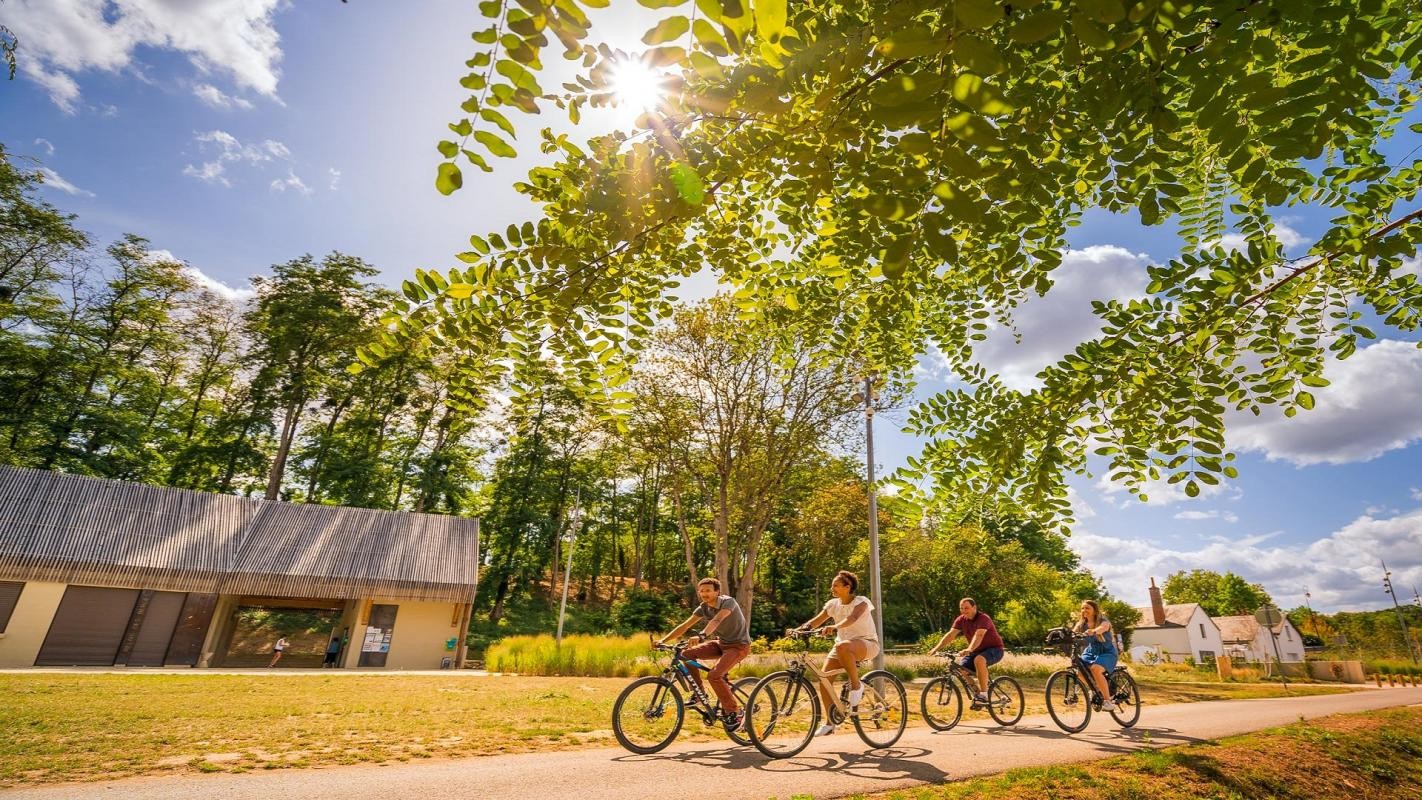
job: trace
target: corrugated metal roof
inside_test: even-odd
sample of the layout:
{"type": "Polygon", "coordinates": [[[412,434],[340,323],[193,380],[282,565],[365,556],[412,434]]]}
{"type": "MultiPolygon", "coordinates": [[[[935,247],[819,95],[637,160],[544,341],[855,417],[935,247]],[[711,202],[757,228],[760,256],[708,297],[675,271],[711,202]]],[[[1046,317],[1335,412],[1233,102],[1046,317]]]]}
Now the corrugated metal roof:
{"type": "Polygon", "coordinates": [[[281,503],[27,469],[0,467],[0,579],[40,580],[138,588],[301,597],[351,598],[376,594],[415,599],[469,601],[477,579],[479,521],[475,519],[330,506],[281,503]]]}

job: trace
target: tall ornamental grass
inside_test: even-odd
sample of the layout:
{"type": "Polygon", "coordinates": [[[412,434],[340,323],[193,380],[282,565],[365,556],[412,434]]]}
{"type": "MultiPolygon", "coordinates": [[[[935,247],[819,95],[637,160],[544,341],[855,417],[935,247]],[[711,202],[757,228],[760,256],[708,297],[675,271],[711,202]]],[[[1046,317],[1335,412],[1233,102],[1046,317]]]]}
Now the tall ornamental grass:
{"type": "Polygon", "coordinates": [[[490,645],[485,654],[485,666],[489,671],[545,676],[632,677],[657,673],[660,668],[645,635],[631,637],[587,635],[569,635],[564,637],[560,648],[552,636],[544,634],[508,637],[490,645]]]}

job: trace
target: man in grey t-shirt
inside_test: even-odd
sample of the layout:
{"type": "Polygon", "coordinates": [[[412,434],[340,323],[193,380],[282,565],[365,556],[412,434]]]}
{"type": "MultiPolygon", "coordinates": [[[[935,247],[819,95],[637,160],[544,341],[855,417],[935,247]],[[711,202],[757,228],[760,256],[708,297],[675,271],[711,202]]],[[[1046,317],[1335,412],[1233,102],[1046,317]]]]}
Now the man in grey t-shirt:
{"type": "MultiPolygon", "coordinates": [[[[739,728],[744,719],[727,677],[730,670],[750,653],[749,626],[735,598],[720,594],[721,584],[717,578],[705,578],[698,583],[697,592],[701,601],[689,618],[661,640],[664,645],[668,640],[681,637],[696,624],[705,621],[705,626],[700,634],[692,636],[705,641],[683,650],[684,657],[695,659],[717,658],[717,662],[707,676],[718,699],[726,723],[733,728],[739,728]],[[719,640],[711,639],[714,634],[719,640]]],[[[699,671],[691,669],[691,676],[700,683],[699,671]]]]}

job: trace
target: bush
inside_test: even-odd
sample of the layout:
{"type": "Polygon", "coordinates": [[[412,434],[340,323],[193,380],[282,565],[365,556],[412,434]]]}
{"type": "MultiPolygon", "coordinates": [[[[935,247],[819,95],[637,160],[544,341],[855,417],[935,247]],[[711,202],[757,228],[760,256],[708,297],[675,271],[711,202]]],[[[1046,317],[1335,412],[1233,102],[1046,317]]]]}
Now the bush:
{"type": "Polygon", "coordinates": [[[506,638],[488,647],[485,656],[486,668],[491,671],[550,676],[627,677],[656,674],[661,667],[644,636],[626,637],[581,635],[565,636],[561,648],[557,646],[554,637],[546,634],[534,636],[518,636],[506,638]]]}
{"type": "Polygon", "coordinates": [[[661,631],[669,627],[667,621],[675,606],[675,601],[668,599],[665,595],[647,589],[631,588],[620,598],[612,608],[612,620],[620,633],[629,634],[640,631],[661,631]]]}

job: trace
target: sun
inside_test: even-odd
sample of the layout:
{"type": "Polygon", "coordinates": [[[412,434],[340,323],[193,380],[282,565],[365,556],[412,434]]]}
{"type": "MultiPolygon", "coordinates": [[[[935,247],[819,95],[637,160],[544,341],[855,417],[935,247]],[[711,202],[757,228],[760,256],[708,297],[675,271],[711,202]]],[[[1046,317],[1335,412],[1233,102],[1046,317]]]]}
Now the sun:
{"type": "Polygon", "coordinates": [[[614,69],[610,83],[618,105],[636,116],[657,108],[663,100],[666,76],[639,60],[628,60],[623,62],[614,69]]]}

